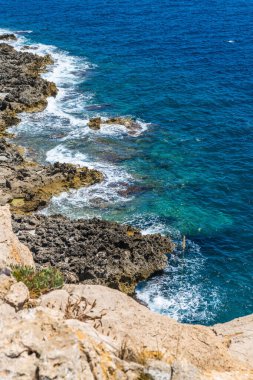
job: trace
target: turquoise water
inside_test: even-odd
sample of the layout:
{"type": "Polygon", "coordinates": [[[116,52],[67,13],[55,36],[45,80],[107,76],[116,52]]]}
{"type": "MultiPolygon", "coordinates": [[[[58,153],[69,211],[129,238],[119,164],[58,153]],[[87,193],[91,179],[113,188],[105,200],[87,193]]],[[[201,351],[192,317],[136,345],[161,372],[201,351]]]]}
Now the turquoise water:
{"type": "Polygon", "coordinates": [[[105,183],[56,197],[47,208],[46,213],[62,212],[72,217],[88,217],[97,216],[139,226],[144,233],[157,232],[172,235],[177,243],[177,249],[169,259],[168,268],[161,274],[140,285],[137,290],[138,296],[147,302],[152,309],[186,322],[209,324],[226,321],[253,312],[252,278],[253,272],[252,230],[253,130],[253,34],[251,24],[253,9],[253,2],[237,1],[160,1],[142,0],[137,3],[132,1],[73,0],[1,1],[0,28],[20,32],[17,47],[29,44],[38,46],[37,53],[51,52],[57,62],[44,77],[56,82],[60,90],[56,99],[50,99],[48,109],[37,115],[23,115],[22,122],[17,130],[17,142],[30,147],[29,152],[43,162],[64,161],[77,163],[100,169],[105,175],[105,183]],[[105,127],[99,132],[90,131],[87,125],[88,117],[99,116],[129,115],[137,119],[142,127],[141,132],[131,137],[122,127],[105,127]],[[182,249],[182,237],[186,235],[186,249],[182,249]]]}

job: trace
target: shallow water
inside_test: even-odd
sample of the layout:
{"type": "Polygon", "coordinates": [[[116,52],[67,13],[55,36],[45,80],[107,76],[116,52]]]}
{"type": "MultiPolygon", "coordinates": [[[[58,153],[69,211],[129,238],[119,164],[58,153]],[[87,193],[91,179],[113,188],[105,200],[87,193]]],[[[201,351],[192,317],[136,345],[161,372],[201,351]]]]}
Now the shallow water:
{"type": "Polygon", "coordinates": [[[210,324],[224,321],[253,312],[252,280],[253,270],[252,228],[253,133],[252,129],[253,111],[253,86],[252,3],[241,1],[159,1],[143,0],[136,3],[132,1],[103,1],[31,0],[18,6],[15,0],[1,1],[0,28],[21,32],[17,46],[28,44],[37,45],[39,54],[50,52],[55,58],[55,64],[45,76],[56,83],[60,90],[56,99],[50,99],[48,108],[40,114],[24,115],[17,130],[17,142],[33,149],[29,151],[41,161],[73,162],[102,170],[106,178],[103,184],[65,194],[53,199],[46,212],[50,213],[61,212],[72,217],[88,217],[97,216],[138,226],[145,232],[159,232],[172,235],[178,245],[164,273],[140,285],[137,290],[138,296],[150,304],[151,308],[185,322],[210,324]],[[97,116],[131,115],[142,123],[142,131],[134,136],[129,136],[124,128],[104,128],[98,132],[91,131],[87,126],[88,117],[97,116]],[[182,250],[182,236],[186,235],[186,250],[182,250]]]}

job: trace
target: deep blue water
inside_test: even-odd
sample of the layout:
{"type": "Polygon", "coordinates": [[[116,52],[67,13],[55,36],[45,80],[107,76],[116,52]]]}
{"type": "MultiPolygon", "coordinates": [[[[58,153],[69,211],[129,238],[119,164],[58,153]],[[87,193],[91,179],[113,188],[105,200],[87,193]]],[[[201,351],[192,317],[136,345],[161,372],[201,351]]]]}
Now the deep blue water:
{"type": "Polygon", "coordinates": [[[253,128],[253,31],[252,27],[253,1],[210,1],[128,0],[124,1],[80,0],[1,0],[0,28],[16,31],[32,31],[22,34],[18,44],[39,44],[38,52],[50,52],[55,56],[56,66],[46,75],[58,84],[60,93],[56,100],[50,100],[48,110],[38,115],[24,116],[18,129],[17,142],[32,148],[31,154],[36,154],[38,159],[52,161],[59,160],[91,165],[105,172],[106,180],[102,185],[64,195],[51,201],[47,213],[62,212],[72,217],[90,217],[94,215],[117,221],[135,224],[147,232],[156,231],[171,235],[179,244],[164,273],[139,286],[137,291],[140,298],[148,302],[152,309],[172,316],[182,321],[209,324],[226,321],[253,312],[253,294],[252,290],[253,258],[252,238],[253,224],[253,128]],[[88,117],[95,116],[129,115],[143,122],[143,133],[133,137],[121,130],[109,129],[97,133],[89,130],[86,125],[88,117]],[[181,242],[186,235],[186,249],[182,251],[181,242]]]}

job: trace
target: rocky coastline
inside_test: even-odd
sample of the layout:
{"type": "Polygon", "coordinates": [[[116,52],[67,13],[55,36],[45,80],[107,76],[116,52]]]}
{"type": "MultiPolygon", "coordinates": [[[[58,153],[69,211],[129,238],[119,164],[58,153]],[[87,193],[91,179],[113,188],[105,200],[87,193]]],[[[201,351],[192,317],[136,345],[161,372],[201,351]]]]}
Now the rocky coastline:
{"type": "MultiPolygon", "coordinates": [[[[0,346],[0,377],[4,379],[73,379],[102,380],[106,379],[147,380],[249,380],[253,379],[253,338],[252,333],[253,317],[249,316],[224,324],[210,327],[183,325],[167,317],[156,314],[134,301],[131,297],[138,282],[165,268],[167,261],[166,255],[173,251],[174,245],[170,239],[157,234],[144,236],[135,228],[97,219],[87,220],[71,220],[60,215],[52,216],[37,215],[33,213],[46,205],[52,196],[68,190],[91,185],[103,180],[103,176],[99,171],[68,164],[43,165],[27,160],[24,150],[9,141],[8,127],[18,124],[20,112],[39,112],[46,108],[48,96],[57,96],[57,87],[40,76],[47,66],[53,64],[52,56],[42,57],[26,51],[19,51],[4,42],[0,45],[0,275],[0,316],[2,331],[0,346]],[[51,289],[35,298],[24,282],[13,275],[13,270],[16,266],[38,270],[47,267],[57,268],[63,273],[65,285],[56,290],[51,289]]],[[[134,121],[122,118],[108,119],[107,124],[122,124],[131,131],[138,128],[134,121]]],[[[0,41],[16,41],[15,34],[0,35],[0,41]]],[[[90,128],[100,129],[101,119],[90,120],[90,128]]]]}
{"type": "MultiPolygon", "coordinates": [[[[47,165],[43,165],[27,160],[21,148],[14,145],[7,140],[8,134],[7,128],[12,125],[17,125],[19,121],[18,114],[22,112],[35,112],[42,111],[46,106],[48,96],[56,96],[57,90],[55,84],[42,78],[41,73],[45,71],[47,66],[54,64],[51,55],[42,57],[29,52],[18,51],[6,43],[0,43],[0,75],[1,79],[0,90],[0,122],[2,138],[0,138],[0,206],[8,203],[13,214],[13,227],[19,238],[33,251],[34,259],[38,267],[42,265],[52,265],[58,267],[64,274],[66,282],[98,284],[110,286],[132,294],[137,283],[154,273],[165,268],[167,261],[165,254],[171,252],[174,246],[171,240],[158,235],[144,236],[137,230],[130,227],[96,219],[72,221],[61,216],[50,217],[40,216],[32,216],[32,213],[46,206],[51,197],[65,191],[91,185],[103,180],[103,175],[98,171],[69,164],[56,163],[47,165]]],[[[14,40],[15,35],[2,35],[2,39],[14,40]]]]}
{"type": "Polygon", "coordinates": [[[138,230],[131,227],[97,219],[87,220],[70,220],[62,216],[37,216],[22,217],[14,215],[12,224],[15,232],[21,241],[28,246],[32,253],[36,264],[40,267],[42,265],[51,265],[59,268],[64,275],[67,282],[95,284],[104,285],[118,289],[128,294],[132,294],[138,282],[147,278],[155,272],[164,269],[167,263],[166,253],[172,252],[174,246],[170,239],[157,234],[143,236],[138,230]]]}

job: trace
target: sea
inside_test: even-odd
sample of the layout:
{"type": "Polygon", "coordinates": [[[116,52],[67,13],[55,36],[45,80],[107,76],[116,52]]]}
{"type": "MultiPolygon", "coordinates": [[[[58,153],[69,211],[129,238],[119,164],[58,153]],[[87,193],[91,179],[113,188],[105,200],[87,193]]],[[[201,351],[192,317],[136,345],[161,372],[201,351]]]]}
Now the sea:
{"type": "Polygon", "coordinates": [[[84,0],[0,0],[0,33],[15,32],[19,41],[12,43],[17,49],[27,49],[38,54],[52,54],[55,63],[42,76],[57,84],[59,91],[57,97],[49,99],[47,109],[40,113],[21,115],[21,124],[11,129],[16,135],[15,142],[27,148],[27,154],[43,163],[66,162],[97,169],[104,173],[104,181],[99,184],[62,194],[53,198],[43,214],[61,213],[72,218],[91,218],[96,217],[133,225],[141,229],[143,233],[159,233],[172,237],[176,244],[175,250],[169,257],[166,270],[137,285],[136,292],[138,298],[148,304],[151,310],[164,314],[183,322],[210,325],[253,313],[253,243],[252,239],[253,221],[253,2],[240,0],[186,0],[84,0]],[[100,131],[93,131],[86,125],[91,117],[116,117],[132,117],[140,126],[133,134],[121,125],[103,125],[100,131]]]}

